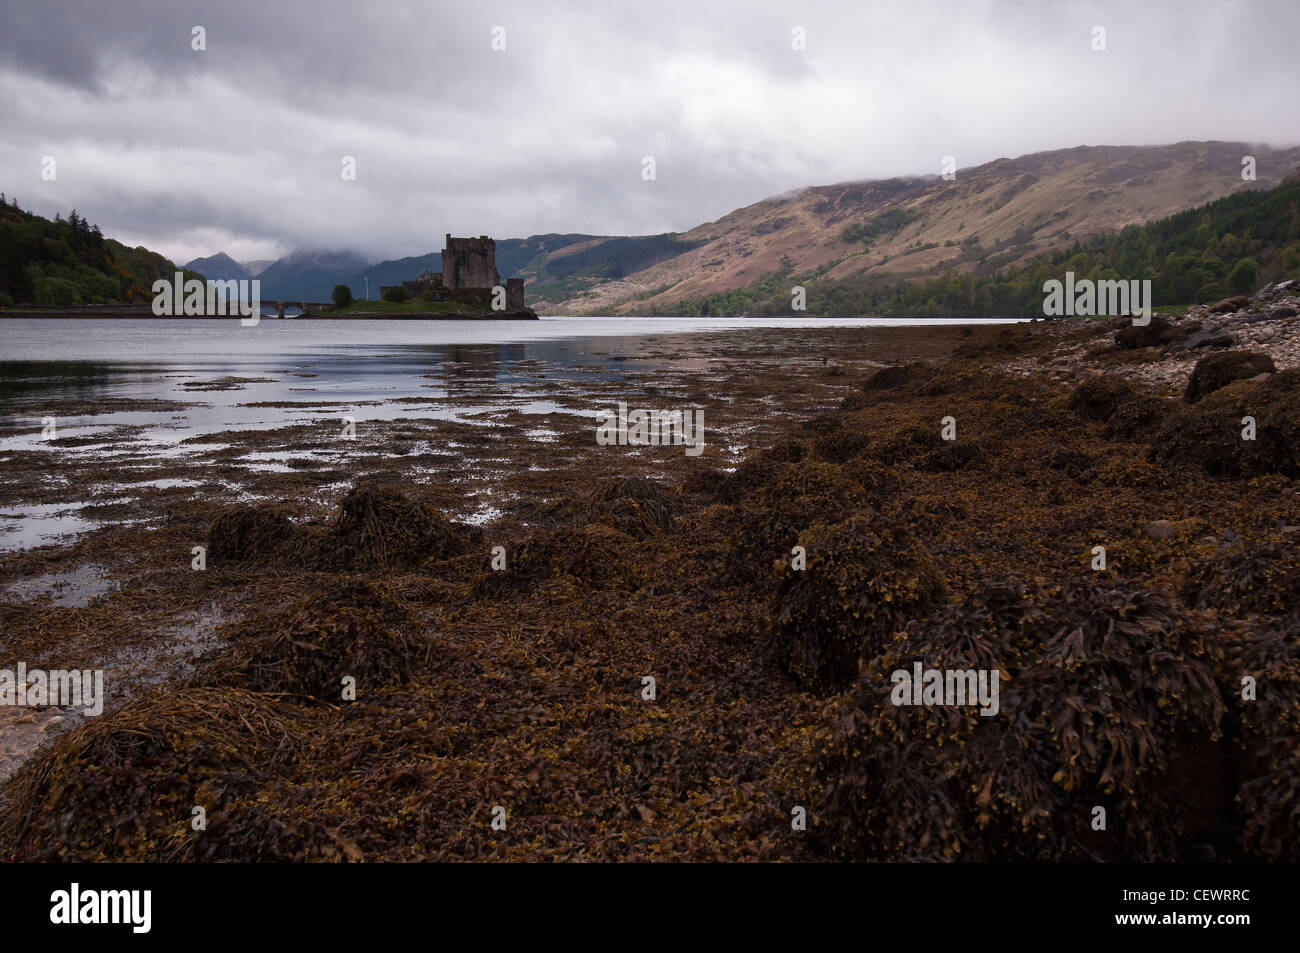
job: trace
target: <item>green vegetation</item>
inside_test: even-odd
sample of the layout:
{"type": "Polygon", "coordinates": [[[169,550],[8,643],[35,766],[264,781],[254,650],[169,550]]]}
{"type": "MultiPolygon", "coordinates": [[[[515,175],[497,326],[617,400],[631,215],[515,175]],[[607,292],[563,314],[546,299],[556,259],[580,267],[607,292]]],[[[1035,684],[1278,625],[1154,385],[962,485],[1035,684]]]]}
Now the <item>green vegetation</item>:
{"type": "Polygon", "coordinates": [[[353,296],[349,286],[342,284],[336,284],[331,295],[331,299],[337,307],[345,307],[352,303],[353,296]]]}
{"type": "Polygon", "coordinates": [[[843,230],[841,237],[847,243],[862,242],[866,244],[877,238],[893,235],[918,218],[918,214],[898,206],[894,206],[874,216],[865,223],[855,223],[848,226],[843,230]]]}
{"type": "Polygon", "coordinates": [[[409,293],[400,285],[388,288],[383,294],[383,300],[388,302],[397,303],[407,302],[410,298],[409,293]]]}
{"type": "MultiPolygon", "coordinates": [[[[21,208],[0,193],[0,307],[21,304],[52,306],[143,302],[152,298],[151,285],[159,278],[171,279],[178,268],[165,257],[141,247],[131,249],[113,240],[104,238],[98,226],[90,223],[73,210],[66,220],[59,215],[52,221],[21,208]]],[[[184,278],[203,278],[199,274],[187,271],[184,278]]]]}

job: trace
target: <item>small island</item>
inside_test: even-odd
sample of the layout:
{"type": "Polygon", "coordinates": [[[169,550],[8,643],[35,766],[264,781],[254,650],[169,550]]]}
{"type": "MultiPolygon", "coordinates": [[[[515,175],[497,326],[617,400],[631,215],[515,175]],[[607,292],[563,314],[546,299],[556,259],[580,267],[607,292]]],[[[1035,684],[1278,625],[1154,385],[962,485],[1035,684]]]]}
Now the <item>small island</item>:
{"type": "Polygon", "coordinates": [[[442,254],[443,271],[425,272],[398,285],[380,287],[380,301],[355,301],[346,286],[336,286],[335,313],[353,317],[473,319],[537,319],[537,313],[525,305],[523,278],[509,278],[502,284],[495,262],[495,241],[486,235],[475,238],[456,238],[447,233],[442,254]]]}

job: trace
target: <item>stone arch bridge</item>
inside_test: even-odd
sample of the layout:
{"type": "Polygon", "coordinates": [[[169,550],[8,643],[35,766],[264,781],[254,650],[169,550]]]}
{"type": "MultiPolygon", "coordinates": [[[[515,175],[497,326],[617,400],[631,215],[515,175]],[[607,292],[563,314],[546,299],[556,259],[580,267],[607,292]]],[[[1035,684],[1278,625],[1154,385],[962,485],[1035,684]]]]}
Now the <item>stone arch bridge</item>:
{"type": "Polygon", "coordinates": [[[325,310],[334,306],[332,302],[314,302],[289,299],[290,300],[262,300],[261,305],[263,310],[271,309],[275,310],[277,318],[284,319],[286,310],[296,308],[300,311],[302,316],[308,316],[325,310]]]}

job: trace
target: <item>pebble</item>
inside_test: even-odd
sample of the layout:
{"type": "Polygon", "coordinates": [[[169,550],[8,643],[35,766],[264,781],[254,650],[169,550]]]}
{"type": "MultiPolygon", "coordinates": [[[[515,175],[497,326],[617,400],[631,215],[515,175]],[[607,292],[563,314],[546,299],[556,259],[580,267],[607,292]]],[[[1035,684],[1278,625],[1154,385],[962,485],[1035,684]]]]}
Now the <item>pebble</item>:
{"type": "Polygon", "coordinates": [[[67,723],[67,719],[62,716],[55,716],[45,721],[40,727],[40,730],[47,733],[61,728],[67,723]]]}
{"type": "Polygon", "coordinates": [[[1155,539],[1167,539],[1177,536],[1177,531],[1173,524],[1167,520],[1158,520],[1151,523],[1148,527],[1148,534],[1155,539]]]}

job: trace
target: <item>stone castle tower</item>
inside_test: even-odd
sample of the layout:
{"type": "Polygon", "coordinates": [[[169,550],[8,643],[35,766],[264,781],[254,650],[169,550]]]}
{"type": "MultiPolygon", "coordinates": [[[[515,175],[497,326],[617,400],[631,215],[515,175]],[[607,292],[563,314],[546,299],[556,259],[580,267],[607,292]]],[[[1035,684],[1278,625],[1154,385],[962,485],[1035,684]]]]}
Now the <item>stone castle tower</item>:
{"type": "Polygon", "coordinates": [[[495,241],[486,236],[475,238],[454,238],[447,232],[445,239],[446,244],[442,254],[442,282],[447,289],[472,288],[491,288],[501,284],[495,264],[495,241]]]}
{"type": "MultiPolygon", "coordinates": [[[[441,254],[443,266],[442,273],[423,273],[415,279],[402,281],[401,287],[412,297],[428,297],[437,301],[450,300],[481,307],[491,305],[495,299],[494,289],[502,286],[505,290],[505,309],[512,312],[527,312],[524,293],[524,278],[511,278],[502,283],[495,262],[495,241],[487,236],[475,238],[454,238],[448,233],[445,237],[445,247],[441,254]]],[[[380,294],[383,298],[393,286],[380,286],[380,294]]]]}

